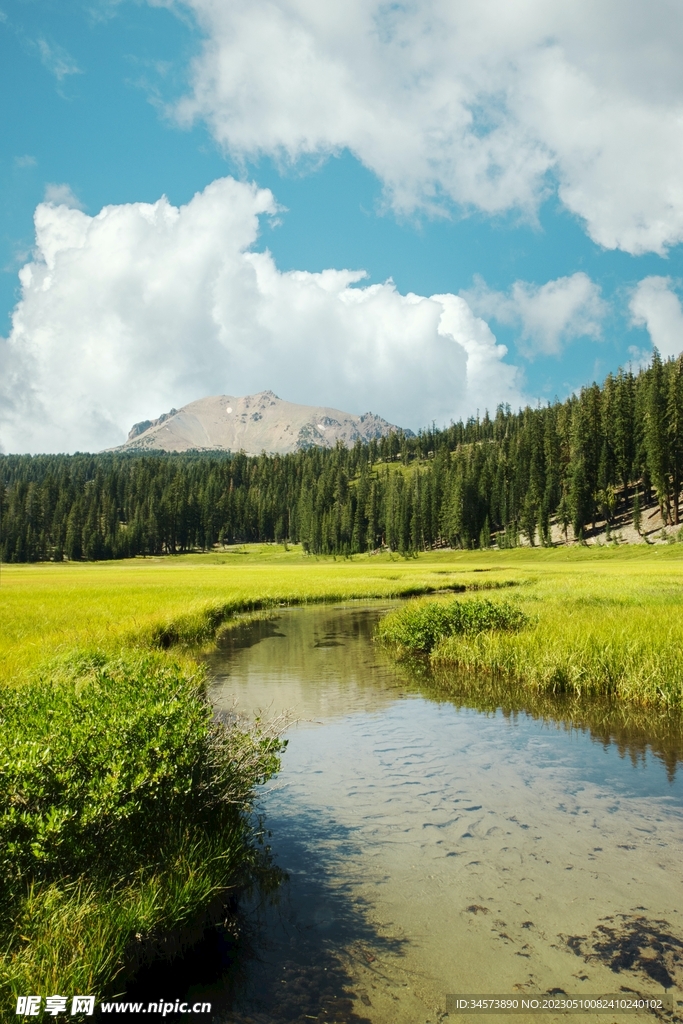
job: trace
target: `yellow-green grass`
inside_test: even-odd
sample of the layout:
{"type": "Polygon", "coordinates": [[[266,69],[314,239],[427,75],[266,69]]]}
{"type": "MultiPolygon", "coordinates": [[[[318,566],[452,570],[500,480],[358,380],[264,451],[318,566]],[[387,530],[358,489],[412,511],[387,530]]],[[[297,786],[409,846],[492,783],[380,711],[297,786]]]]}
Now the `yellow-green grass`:
{"type": "Polygon", "coordinates": [[[442,668],[451,666],[511,679],[535,690],[569,693],[610,695],[622,701],[680,709],[683,705],[683,553],[677,545],[646,548],[504,552],[490,562],[517,568],[517,580],[530,584],[511,592],[515,603],[530,619],[530,625],[517,631],[483,631],[476,635],[450,635],[437,643],[430,655],[433,664],[442,668]]]}
{"type": "Polygon", "coordinates": [[[348,559],[318,558],[304,555],[299,548],[254,545],[231,549],[227,553],[91,563],[49,563],[1,567],[0,582],[0,681],[21,680],[35,667],[78,648],[93,647],[109,651],[138,644],[155,646],[165,638],[190,645],[211,640],[217,625],[233,613],[281,603],[395,596],[512,578],[514,566],[484,575],[476,572],[478,561],[440,552],[407,559],[387,555],[358,556],[348,559]]]}
{"type": "Polygon", "coordinates": [[[386,554],[339,559],[305,556],[299,548],[253,545],[211,554],[97,563],[3,566],[0,582],[0,679],[21,681],[36,667],[74,649],[95,647],[109,651],[142,644],[209,642],[219,624],[235,612],[282,603],[420,594],[456,586],[521,584],[508,592],[535,624],[517,634],[488,634],[474,639],[446,641],[434,655],[440,661],[511,673],[534,686],[616,692],[625,699],[683,704],[683,546],[675,545],[462,552],[436,551],[406,559],[386,554]]]}

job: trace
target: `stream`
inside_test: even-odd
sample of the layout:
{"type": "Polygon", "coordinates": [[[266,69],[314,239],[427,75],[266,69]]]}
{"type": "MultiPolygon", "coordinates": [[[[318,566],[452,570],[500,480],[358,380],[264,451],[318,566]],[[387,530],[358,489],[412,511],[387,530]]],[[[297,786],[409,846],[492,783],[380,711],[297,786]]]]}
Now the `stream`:
{"type": "MultiPolygon", "coordinates": [[[[213,1000],[216,1021],[238,1024],[301,1024],[312,1020],[356,1024],[422,1024],[475,1018],[453,1010],[454,995],[547,993],[583,998],[605,994],[658,996],[674,988],[674,1012],[659,1019],[681,1019],[683,983],[683,794],[680,723],[599,705],[497,693],[487,686],[457,688],[396,662],[371,640],[378,619],[390,603],[284,608],[271,620],[252,622],[231,633],[209,657],[211,697],[218,709],[269,718],[289,714],[281,773],[260,795],[275,864],[288,876],[269,897],[254,895],[244,911],[245,932],[238,966],[192,988],[213,1000]]],[[[652,1013],[580,1014],[594,1021],[654,1020],[652,1013]]],[[[559,1013],[536,1019],[568,1019],[559,1013]]]]}

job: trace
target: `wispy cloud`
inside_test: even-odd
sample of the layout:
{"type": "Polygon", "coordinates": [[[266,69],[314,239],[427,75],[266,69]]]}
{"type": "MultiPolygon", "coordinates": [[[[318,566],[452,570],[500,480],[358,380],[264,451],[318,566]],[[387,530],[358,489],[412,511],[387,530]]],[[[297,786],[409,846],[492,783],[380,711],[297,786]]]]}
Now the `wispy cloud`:
{"type": "Polygon", "coordinates": [[[46,203],[55,206],[66,206],[72,209],[84,210],[85,207],[75,194],[69,185],[65,183],[60,184],[54,183],[48,183],[45,188],[44,199],[46,203]]]}
{"type": "Polygon", "coordinates": [[[26,263],[32,257],[33,247],[25,240],[17,241],[13,244],[11,257],[5,263],[2,267],[2,272],[7,273],[16,274],[17,268],[26,263]]]}
{"type": "Polygon", "coordinates": [[[35,157],[28,154],[14,157],[14,164],[17,168],[24,169],[34,167],[37,165],[37,161],[35,157]]]}
{"type": "Polygon", "coordinates": [[[60,45],[48,42],[43,38],[39,38],[36,43],[43,65],[61,82],[68,76],[84,73],[72,56],[60,45]]]}
{"type": "Polygon", "coordinates": [[[110,21],[115,17],[123,0],[92,0],[87,9],[90,19],[95,23],[100,23],[110,21]]]}

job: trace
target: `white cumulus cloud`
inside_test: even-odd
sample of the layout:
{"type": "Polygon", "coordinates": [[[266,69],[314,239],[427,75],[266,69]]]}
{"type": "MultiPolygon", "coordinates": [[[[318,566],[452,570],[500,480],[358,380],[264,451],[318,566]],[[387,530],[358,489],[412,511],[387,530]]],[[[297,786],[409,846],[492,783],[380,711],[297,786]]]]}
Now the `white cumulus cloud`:
{"type": "Polygon", "coordinates": [[[664,358],[678,356],[683,350],[683,312],[679,298],[672,288],[672,282],[669,277],[649,276],[639,282],[631,297],[629,304],[633,325],[646,327],[650,335],[653,345],[657,347],[664,358]]]}
{"type": "Polygon", "coordinates": [[[454,204],[493,214],[514,209],[533,219],[540,202],[555,188],[566,208],[584,220],[591,239],[608,248],[660,253],[683,239],[683,62],[683,22],[677,0],[605,0],[597,5],[591,0],[477,0],[420,0],[407,4],[388,4],[381,0],[183,0],[205,31],[205,42],[191,69],[191,89],[174,111],[183,124],[204,118],[219,143],[239,159],[269,153],[287,160],[336,152],[346,147],[382,179],[393,207],[403,212],[454,204]]]}
{"type": "Polygon", "coordinates": [[[519,332],[517,347],[525,356],[532,357],[538,354],[559,354],[565,343],[579,337],[600,338],[602,321],[608,308],[600,293],[600,289],[583,271],[553,280],[541,285],[516,280],[507,294],[489,289],[481,277],[476,277],[474,288],[461,293],[476,314],[517,328],[519,332]]]}
{"type": "Polygon", "coordinates": [[[36,247],[34,260],[20,269],[21,298],[15,310],[10,335],[0,343],[0,441],[5,451],[51,451],[92,450],[121,443],[132,423],[208,394],[245,394],[269,389],[294,402],[329,405],[356,412],[374,411],[403,426],[418,427],[521,399],[518,370],[504,361],[506,350],[462,297],[401,295],[391,283],[362,286],[363,272],[331,269],[318,273],[279,271],[269,253],[254,251],[260,216],[278,211],[271,192],[227,178],[215,181],[183,207],[176,208],[167,201],[104,207],[94,218],[68,205],[40,204],[35,213],[36,247]]]}

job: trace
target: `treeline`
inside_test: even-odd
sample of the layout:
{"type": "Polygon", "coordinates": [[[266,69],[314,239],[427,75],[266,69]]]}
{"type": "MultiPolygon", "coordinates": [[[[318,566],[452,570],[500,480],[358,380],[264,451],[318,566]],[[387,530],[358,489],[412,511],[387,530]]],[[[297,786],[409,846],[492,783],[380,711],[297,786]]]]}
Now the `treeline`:
{"type": "Polygon", "coordinates": [[[500,406],[493,418],[488,415],[409,437],[399,433],[351,448],[312,449],[285,456],[111,453],[67,456],[0,456],[0,547],[3,561],[105,559],[211,549],[215,545],[258,541],[302,543],[307,552],[345,555],[384,547],[403,554],[435,546],[515,546],[521,534],[532,543],[550,544],[550,518],[559,522],[565,535],[579,538],[598,521],[612,522],[623,509],[657,498],[665,523],[678,523],[683,473],[683,357],[663,362],[655,351],[651,365],[635,373],[624,369],[561,403],[515,412],[500,406]]]}

